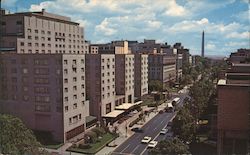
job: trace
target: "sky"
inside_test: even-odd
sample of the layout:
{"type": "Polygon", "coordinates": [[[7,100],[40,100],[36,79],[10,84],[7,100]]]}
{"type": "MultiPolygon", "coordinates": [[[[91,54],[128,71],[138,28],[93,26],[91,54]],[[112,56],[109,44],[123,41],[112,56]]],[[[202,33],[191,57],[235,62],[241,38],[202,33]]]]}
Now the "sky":
{"type": "Polygon", "coordinates": [[[85,33],[85,38],[93,43],[106,43],[115,40],[137,40],[141,42],[145,39],[154,39],[159,43],[167,43],[171,45],[177,42],[181,42],[184,47],[190,49],[191,54],[200,54],[201,46],[202,31],[205,30],[205,55],[209,55],[226,56],[240,48],[250,48],[250,0],[2,0],[2,7],[12,13],[26,11],[39,11],[43,8],[48,12],[68,16],[71,20],[79,23],[84,27],[85,33]]]}

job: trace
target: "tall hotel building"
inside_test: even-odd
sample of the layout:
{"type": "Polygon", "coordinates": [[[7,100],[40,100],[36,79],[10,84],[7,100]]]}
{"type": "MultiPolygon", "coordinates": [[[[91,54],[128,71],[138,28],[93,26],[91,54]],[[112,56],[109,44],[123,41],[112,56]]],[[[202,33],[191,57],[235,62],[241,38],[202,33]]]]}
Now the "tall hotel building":
{"type": "Polygon", "coordinates": [[[85,66],[85,55],[88,51],[88,45],[85,41],[83,32],[83,28],[79,27],[78,23],[73,22],[67,17],[51,14],[44,11],[38,12],[34,12],[7,14],[2,10],[2,15],[0,27],[2,32],[1,41],[0,66],[1,73],[0,76],[0,112],[14,115],[22,119],[27,126],[32,129],[50,132],[56,141],[65,142],[78,135],[86,129],[86,118],[89,114],[89,104],[86,99],[85,66]]]}
{"type": "MultiPolygon", "coordinates": [[[[134,55],[132,54],[117,54],[115,55],[116,77],[116,94],[119,95],[124,95],[125,99],[123,103],[134,103],[134,55]]],[[[119,105],[118,102],[116,103],[117,107],[119,105]]],[[[122,104],[121,102],[120,104],[122,104]]]]}
{"type": "Polygon", "coordinates": [[[134,75],[135,80],[134,85],[135,83],[135,96],[137,99],[141,99],[144,95],[148,94],[148,55],[146,54],[135,54],[135,77],[134,75]]]}
{"type": "Polygon", "coordinates": [[[91,104],[90,109],[90,115],[96,116],[99,120],[105,115],[111,112],[115,109],[115,94],[116,96],[115,89],[115,55],[113,54],[87,54],[86,57],[86,75],[87,93],[87,97],[90,101],[91,104]]]}

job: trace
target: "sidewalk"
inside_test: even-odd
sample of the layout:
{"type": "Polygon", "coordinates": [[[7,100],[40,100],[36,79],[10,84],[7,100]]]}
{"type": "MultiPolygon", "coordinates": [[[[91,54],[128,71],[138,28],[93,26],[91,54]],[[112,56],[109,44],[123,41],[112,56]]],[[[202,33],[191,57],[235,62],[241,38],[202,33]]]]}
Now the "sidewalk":
{"type": "MultiPolygon", "coordinates": [[[[124,123],[118,125],[118,127],[119,137],[118,137],[113,141],[109,144],[114,145],[118,145],[115,147],[107,147],[107,146],[100,150],[96,155],[107,155],[114,151],[116,148],[124,142],[130,137],[134,134],[128,126],[131,121],[135,119],[135,116],[132,117],[126,121],[122,122],[124,123]],[[126,132],[126,125],[127,127],[127,134],[126,132]]],[[[131,128],[135,127],[139,127],[141,128],[143,126],[158,114],[159,111],[164,109],[166,105],[164,102],[163,104],[158,107],[158,111],[151,112],[147,117],[146,115],[145,122],[141,121],[137,122],[140,124],[136,124],[131,128]]],[[[144,108],[148,108],[146,107],[145,107],[144,108]]],[[[138,115],[139,117],[139,112],[138,115]]],[[[146,109],[142,109],[144,110],[146,109]]]]}

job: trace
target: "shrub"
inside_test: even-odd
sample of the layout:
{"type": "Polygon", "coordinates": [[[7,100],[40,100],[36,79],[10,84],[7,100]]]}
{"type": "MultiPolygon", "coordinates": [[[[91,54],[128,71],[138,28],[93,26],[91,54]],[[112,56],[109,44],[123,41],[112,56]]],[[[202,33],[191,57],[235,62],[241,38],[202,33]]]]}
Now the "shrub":
{"type": "Polygon", "coordinates": [[[79,148],[82,149],[90,149],[92,147],[88,144],[79,144],[79,148]]]}
{"type": "Polygon", "coordinates": [[[85,141],[87,137],[87,141],[89,142],[92,143],[96,142],[97,138],[97,134],[95,132],[91,131],[88,132],[84,135],[86,136],[85,141]],[[88,139],[88,137],[89,137],[89,138],[88,139]],[[91,141],[89,141],[89,140],[90,140],[91,141]]]}
{"type": "Polygon", "coordinates": [[[136,119],[129,124],[129,127],[131,127],[139,121],[140,121],[140,118],[138,118],[136,119]]]}
{"type": "Polygon", "coordinates": [[[106,133],[104,129],[100,127],[96,127],[91,130],[97,134],[97,136],[100,136],[106,133]]]}

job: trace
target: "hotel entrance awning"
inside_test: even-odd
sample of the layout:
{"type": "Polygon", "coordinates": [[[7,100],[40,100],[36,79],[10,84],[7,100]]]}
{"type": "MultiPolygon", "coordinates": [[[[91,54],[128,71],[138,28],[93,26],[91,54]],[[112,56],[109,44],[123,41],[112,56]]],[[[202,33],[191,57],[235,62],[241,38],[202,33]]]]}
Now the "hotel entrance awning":
{"type": "Polygon", "coordinates": [[[112,112],[108,113],[102,117],[111,118],[115,118],[124,112],[124,110],[113,110],[112,112]]]}
{"type": "Polygon", "coordinates": [[[120,110],[126,110],[130,108],[136,104],[130,103],[124,103],[120,105],[115,107],[115,109],[120,110]]]}

